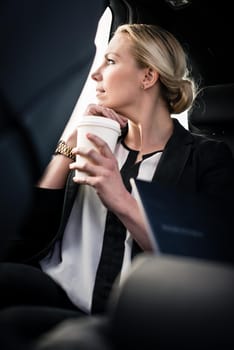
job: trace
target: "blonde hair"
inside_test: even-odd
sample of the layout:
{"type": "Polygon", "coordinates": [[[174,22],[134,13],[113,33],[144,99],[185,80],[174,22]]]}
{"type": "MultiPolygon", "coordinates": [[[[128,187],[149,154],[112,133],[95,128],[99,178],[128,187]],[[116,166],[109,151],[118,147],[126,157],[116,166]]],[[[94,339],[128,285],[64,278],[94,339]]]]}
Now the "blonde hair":
{"type": "Polygon", "coordinates": [[[159,79],[161,83],[161,87],[162,95],[167,103],[170,113],[179,114],[191,107],[196,94],[196,88],[195,83],[189,75],[189,70],[187,64],[187,58],[185,52],[177,39],[172,34],[158,26],[143,24],[126,24],[118,27],[115,33],[127,33],[131,39],[133,52],[136,61],[141,68],[148,67],[156,70],[159,74],[159,79]]]}

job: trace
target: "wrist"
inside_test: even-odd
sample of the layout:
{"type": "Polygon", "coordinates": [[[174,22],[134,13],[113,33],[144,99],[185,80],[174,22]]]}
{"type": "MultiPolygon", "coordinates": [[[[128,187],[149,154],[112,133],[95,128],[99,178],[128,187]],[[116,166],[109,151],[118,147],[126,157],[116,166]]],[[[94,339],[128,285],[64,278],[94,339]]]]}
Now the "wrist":
{"type": "Polygon", "coordinates": [[[76,159],[75,155],[72,152],[72,147],[71,147],[63,140],[59,140],[59,141],[55,150],[54,155],[62,155],[72,160],[73,161],[77,160],[76,159]]]}

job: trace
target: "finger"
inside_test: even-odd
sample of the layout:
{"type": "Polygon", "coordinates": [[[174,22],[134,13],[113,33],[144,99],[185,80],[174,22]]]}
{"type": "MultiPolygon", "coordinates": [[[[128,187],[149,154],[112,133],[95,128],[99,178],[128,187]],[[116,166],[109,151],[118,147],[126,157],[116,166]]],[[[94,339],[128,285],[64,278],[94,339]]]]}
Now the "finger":
{"type": "Polygon", "coordinates": [[[95,187],[96,182],[97,182],[94,177],[88,176],[83,177],[81,178],[78,176],[74,176],[73,179],[74,182],[81,184],[88,185],[94,187],[95,187]]]}
{"type": "Polygon", "coordinates": [[[86,109],[84,113],[84,115],[95,115],[93,116],[103,115],[103,111],[105,108],[103,106],[95,104],[89,104],[86,109]]]}
{"type": "Polygon", "coordinates": [[[107,118],[112,119],[120,123],[121,128],[125,127],[127,123],[128,119],[124,116],[120,114],[117,113],[117,112],[110,108],[95,104],[89,104],[84,114],[85,115],[96,115],[96,116],[100,115],[107,118]]]}
{"type": "Polygon", "coordinates": [[[75,155],[79,155],[86,156],[88,152],[87,148],[79,146],[80,147],[75,147],[72,149],[72,153],[75,155]]]}
{"type": "Polygon", "coordinates": [[[101,167],[92,163],[87,161],[81,165],[80,165],[77,163],[71,163],[69,166],[71,170],[77,170],[85,173],[90,175],[88,176],[97,176],[97,174],[101,172],[101,167]]]}
{"type": "Polygon", "coordinates": [[[102,112],[104,117],[115,120],[115,121],[119,122],[119,123],[121,127],[122,128],[126,126],[128,119],[125,117],[119,114],[115,111],[114,110],[107,107],[103,107],[102,112]]]}
{"type": "Polygon", "coordinates": [[[83,182],[84,179],[87,179],[87,177],[91,177],[92,178],[102,175],[103,171],[103,167],[99,165],[97,165],[89,161],[84,161],[86,162],[82,162],[82,164],[79,164],[79,162],[71,163],[69,166],[71,170],[76,170],[79,172],[75,172],[74,180],[77,182],[79,181],[79,183],[83,182]],[[81,177],[77,174],[81,173],[86,174],[85,176],[81,176],[81,177]]]}
{"type": "Polygon", "coordinates": [[[72,163],[70,163],[70,169],[76,169],[87,172],[85,167],[84,169],[84,167],[86,163],[91,162],[92,164],[99,165],[104,165],[107,159],[107,157],[105,154],[105,150],[103,155],[103,153],[100,153],[104,151],[101,150],[91,149],[88,150],[84,148],[78,147],[80,148],[74,148],[72,153],[80,156],[83,158],[82,163],[82,167],[80,166],[79,157],[76,162],[72,163]],[[87,162],[85,160],[86,158],[87,162]]]}
{"type": "Polygon", "coordinates": [[[107,108],[106,109],[104,112],[107,114],[105,114],[107,117],[116,121],[119,123],[121,128],[125,127],[127,123],[128,119],[125,117],[119,114],[115,111],[111,109],[107,108]]]}
{"type": "Polygon", "coordinates": [[[88,175],[84,177],[85,176],[80,177],[79,175],[75,175],[73,178],[73,181],[80,184],[85,184],[89,185],[90,182],[88,178],[90,177],[88,175]]]}
{"type": "Polygon", "coordinates": [[[96,135],[89,133],[86,135],[89,140],[98,148],[102,155],[109,158],[109,157],[113,157],[113,154],[107,143],[102,139],[96,135]]]}
{"type": "Polygon", "coordinates": [[[99,105],[91,104],[93,105],[89,105],[85,112],[85,114],[91,114],[97,116],[102,116],[111,119],[116,119],[115,112],[111,109],[110,108],[99,105]]]}
{"type": "MultiPolygon", "coordinates": [[[[94,149],[89,149],[89,150],[77,148],[76,150],[77,151],[73,153],[82,157],[86,159],[91,162],[98,165],[99,164],[103,164],[103,163],[106,158],[105,156],[98,151],[94,149]]],[[[71,167],[72,168],[76,168],[78,164],[76,163],[78,162],[73,162],[75,163],[70,163],[71,167]]]]}

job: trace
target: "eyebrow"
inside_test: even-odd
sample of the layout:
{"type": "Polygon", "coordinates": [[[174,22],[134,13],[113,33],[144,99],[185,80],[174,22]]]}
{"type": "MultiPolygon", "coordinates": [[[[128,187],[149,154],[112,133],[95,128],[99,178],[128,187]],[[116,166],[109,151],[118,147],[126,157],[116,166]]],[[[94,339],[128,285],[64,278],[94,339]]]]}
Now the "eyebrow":
{"type": "Polygon", "coordinates": [[[109,57],[107,56],[111,54],[116,56],[119,57],[121,56],[117,53],[113,52],[107,52],[104,56],[105,58],[109,57]]]}

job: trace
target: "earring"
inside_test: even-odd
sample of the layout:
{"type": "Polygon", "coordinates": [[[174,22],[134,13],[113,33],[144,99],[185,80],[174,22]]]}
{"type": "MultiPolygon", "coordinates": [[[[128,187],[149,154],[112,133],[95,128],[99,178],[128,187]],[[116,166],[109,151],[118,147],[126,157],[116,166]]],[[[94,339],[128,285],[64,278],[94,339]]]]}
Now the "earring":
{"type": "Polygon", "coordinates": [[[143,83],[141,86],[141,90],[142,88],[144,91],[145,87],[143,83]]]}

